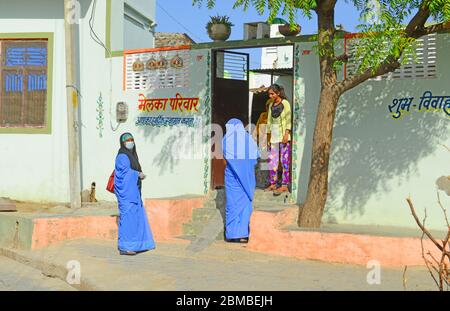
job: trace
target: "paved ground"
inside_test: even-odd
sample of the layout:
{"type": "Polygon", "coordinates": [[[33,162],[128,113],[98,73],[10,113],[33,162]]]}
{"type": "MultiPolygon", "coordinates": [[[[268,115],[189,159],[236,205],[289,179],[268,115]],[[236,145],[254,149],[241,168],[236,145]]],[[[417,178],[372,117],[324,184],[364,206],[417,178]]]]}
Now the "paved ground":
{"type": "Polygon", "coordinates": [[[65,282],[57,278],[47,277],[40,271],[7,258],[0,256],[0,291],[71,291],[75,289],[65,282]]]}
{"type": "MultiPolygon", "coordinates": [[[[306,290],[403,290],[403,269],[381,269],[380,285],[368,285],[367,276],[371,269],[361,266],[334,264],[312,261],[299,260],[256,253],[246,251],[244,245],[233,245],[218,242],[199,252],[186,251],[187,244],[175,243],[158,244],[156,250],[134,256],[120,256],[117,251],[115,241],[78,240],[65,243],[60,246],[38,251],[10,253],[8,256],[27,262],[42,270],[49,275],[57,276],[61,279],[66,279],[67,270],[63,270],[69,261],[79,261],[81,270],[81,283],[79,289],[88,290],[215,290],[223,291],[230,290],[291,290],[295,291],[306,290]]],[[[54,287],[46,277],[39,278],[37,270],[24,268],[17,276],[11,271],[17,271],[12,261],[3,258],[0,264],[4,261],[10,263],[0,269],[0,280],[6,278],[8,287],[12,289],[22,289],[29,285],[29,289],[38,288],[32,286],[39,286],[43,288],[67,290],[72,288],[66,287],[54,287]]],[[[406,276],[407,290],[432,290],[436,289],[426,269],[409,267],[406,276]]]]}

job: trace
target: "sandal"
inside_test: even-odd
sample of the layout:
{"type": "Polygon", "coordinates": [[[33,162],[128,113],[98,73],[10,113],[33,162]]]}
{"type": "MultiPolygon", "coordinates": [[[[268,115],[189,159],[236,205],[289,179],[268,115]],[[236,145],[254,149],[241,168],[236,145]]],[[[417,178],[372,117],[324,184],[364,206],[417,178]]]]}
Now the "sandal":
{"type": "Polygon", "coordinates": [[[136,252],[132,251],[120,251],[120,255],[124,255],[133,256],[137,254],[136,252]]]}
{"type": "Polygon", "coordinates": [[[274,195],[279,195],[285,192],[289,192],[289,190],[287,186],[283,186],[279,188],[274,191],[274,195]]]}
{"type": "Polygon", "coordinates": [[[276,186],[277,185],[273,184],[271,185],[265,189],[264,188],[264,192],[267,192],[276,190],[276,186]]]}
{"type": "Polygon", "coordinates": [[[228,239],[225,241],[232,243],[245,243],[245,244],[249,242],[249,238],[237,238],[233,239],[228,239]]]}

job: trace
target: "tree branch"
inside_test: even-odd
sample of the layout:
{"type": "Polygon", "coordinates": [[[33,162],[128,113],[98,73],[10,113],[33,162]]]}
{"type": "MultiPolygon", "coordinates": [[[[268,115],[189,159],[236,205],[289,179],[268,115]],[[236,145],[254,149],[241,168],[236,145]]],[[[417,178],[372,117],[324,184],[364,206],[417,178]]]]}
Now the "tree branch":
{"type": "MultiPolygon", "coordinates": [[[[439,289],[439,283],[437,279],[435,277],[430,267],[434,268],[433,264],[427,259],[425,255],[425,251],[423,241],[425,234],[423,231],[422,234],[420,241],[421,243],[422,257],[430,274],[436,285],[439,289]]],[[[426,214],[423,222],[425,223],[426,218],[426,214]]]]}
{"type": "Polygon", "coordinates": [[[410,198],[407,198],[407,201],[413,216],[417,224],[420,228],[424,234],[426,234],[431,241],[437,246],[440,251],[446,251],[442,247],[434,238],[430,233],[424,226],[419,219],[415,211],[415,209],[412,202],[410,198]]]}
{"type": "MultiPolygon", "coordinates": [[[[429,8],[430,0],[424,0],[421,5],[418,11],[410,21],[405,29],[404,36],[406,38],[412,38],[416,39],[428,34],[440,31],[449,27],[450,23],[448,22],[441,23],[426,27],[424,26],[431,14],[429,8]]],[[[394,57],[393,55],[389,55],[376,70],[368,68],[365,72],[349,77],[343,81],[338,83],[338,89],[342,93],[351,89],[363,82],[371,78],[391,72],[400,67],[399,61],[400,57],[394,57]]]]}
{"type": "Polygon", "coordinates": [[[441,23],[435,24],[430,26],[419,29],[417,29],[414,33],[414,37],[417,36],[419,37],[433,33],[434,33],[445,30],[450,28],[450,23],[448,22],[443,22],[441,23]]]}
{"type": "Polygon", "coordinates": [[[441,208],[444,214],[445,220],[450,234],[450,223],[448,218],[446,209],[443,206],[440,199],[439,191],[437,191],[438,204],[441,208]]]}
{"type": "Polygon", "coordinates": [[[420,6],[420,7],[417,13],[415,14],[406,27],[405,30],[407,36],[411,36],[416,32],[422,29],[423,29],[424,26],[430,15],[430,11],[428,7],[430,3],[430,0],[424,0],[420,6]]]}
{"type": "Polygon", "coordinates": [[[404,290],[407,290],[407,279],[406,275],[407,267],[409,266],[405,266],[403,273],[403,284],[404,290]]]}
{"type": "Polygon", "coordinates": [[[350,56],[348,54],[344,53],[340,55],[335,57],[335,62],[337,61],[344,62],[346,62],[344,63],[348,62],[350,56]]]}
{"type": "Polygon", "coordinates": [[[445,260],[447,256],[448,258],[447,252],[445,251],[449,242],[450,236],[450,227],[447,234],[447,235],[443,242],[443,245],[444,251],[442,254],[441,259],[439,265],[439,271],[440,285],[443,291],[443,283],[445,280],[445,282],[448,286],[447,275],[448,273],[446,263],[445,265],[445,260]]]}
{"type": "Polygon", "coordinates": [[[361,83],[371,78],[385,74],[389,72],[394,71],[400,67],[401,65],[397,57],[397,59],[391,55],[386,58],[376,70],[370,68],[363,72],[363,73],[351,76],[345,79],[344,81],[338,82],[338,87],[339,91],[343,93],[355,87],[361,83]]]}
{"type": "Polygon", "coordinates": [[[449,152],[450,150],[450,148],[443,144],[439,144],[448,150],[449,152]]]}
{"type": "Polygon", "coordinates": [[[434,263],[438,265],[439,267],[439,261],[434,257],[430,251],[428,251],[427,255],[431,257],[433,259],[434,263]]]}

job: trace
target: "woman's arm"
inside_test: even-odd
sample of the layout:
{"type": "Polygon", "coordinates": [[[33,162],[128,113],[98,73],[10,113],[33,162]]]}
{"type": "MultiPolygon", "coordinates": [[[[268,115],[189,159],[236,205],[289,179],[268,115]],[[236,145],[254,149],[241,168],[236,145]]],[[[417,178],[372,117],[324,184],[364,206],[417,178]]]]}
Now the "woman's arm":
{"type": "Polygon", "coordinates": [[[285,130],[289,130],[290,133],[292,126],[292,119],[291,115],[292,115],[290,103],[286,100],[283,101],[284,107],[282,114],[283,121],[285,126],[285,130]]]}
{"type": "Polygon", "coordinates": [[[272,103],[270,103],[268,108],[267,115],[267,129],[266,133],[269,134],[271,133],[272,117],[271,111],[272,103]]]}
{"type": "Polygon", "coordinates": [[[266,129],[267,141],[267,145],[269,145],[270,147],[271,141],[271,133],[272,119],[271,108],[273,103],[270,103],[268,108],[267,115],[267,124],[266,129]]]}
{"type": "Polygon", "coordinates": [[[283,102],[284,108],[281,116],[282,118],[282,123],[284,126],[284,130],[285,130],[283,139],[283,143],[287,143],[289,140],[289,134],[290,136],[292,126],[291,107],[290,103],[286,100],[283,100],[283,102]]]}

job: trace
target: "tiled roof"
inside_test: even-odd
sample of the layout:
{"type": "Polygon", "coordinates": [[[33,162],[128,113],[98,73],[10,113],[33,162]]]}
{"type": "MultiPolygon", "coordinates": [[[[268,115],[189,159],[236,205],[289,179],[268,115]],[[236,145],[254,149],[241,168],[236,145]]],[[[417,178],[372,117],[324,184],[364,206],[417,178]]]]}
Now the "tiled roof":
{"type": "Polygon", "coordinates": [[[178,46],[195,44],[195,41],[190,38],[187,34],[183,33],[175,33],[161,32],[157,32],[155,35],[155,47],[178,46]]]}

